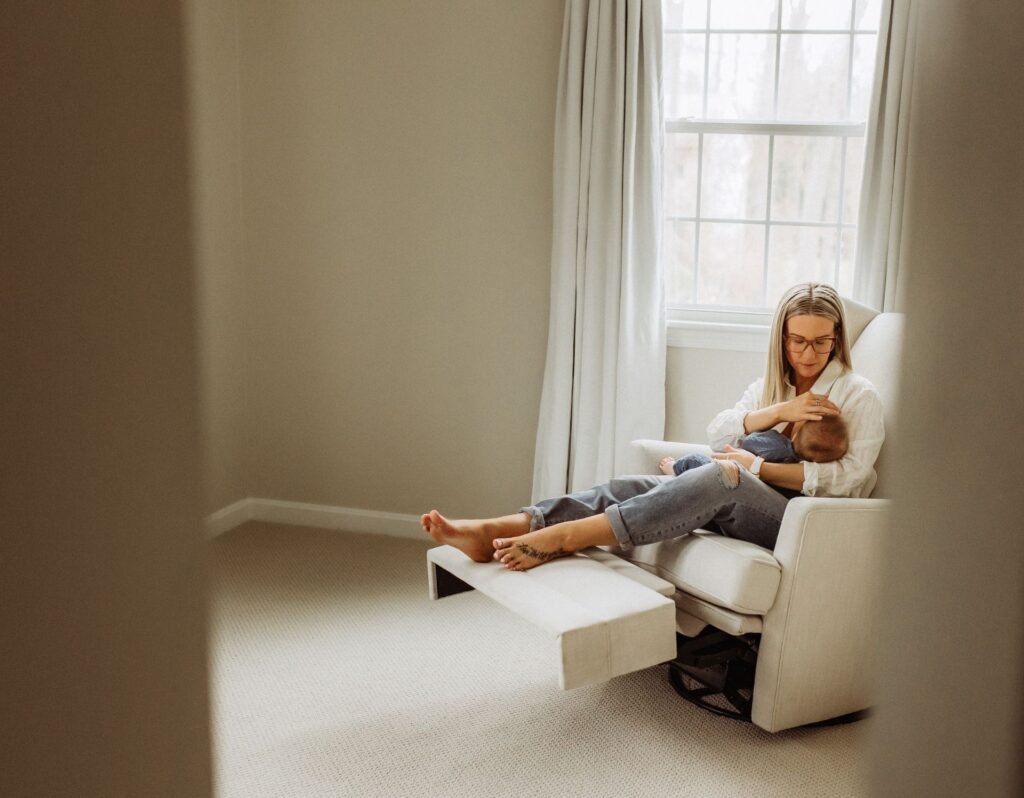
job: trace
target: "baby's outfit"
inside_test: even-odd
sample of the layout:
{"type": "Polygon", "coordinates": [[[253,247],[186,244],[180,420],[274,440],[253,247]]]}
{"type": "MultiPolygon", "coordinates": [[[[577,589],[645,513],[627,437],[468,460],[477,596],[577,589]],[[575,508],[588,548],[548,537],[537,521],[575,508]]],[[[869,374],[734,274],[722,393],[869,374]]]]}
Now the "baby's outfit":
{"type": "MultiPolygon", "coordinates": [[[[800,463],[791,440],[780,432],[771,429],[765,431],[751,433],[743,437],[739,443],[739,448],[764,458],[765,461],[773,463],[800,463]]],[[[715,461],[707,455],[695,453],[676,460],[673,465],[673,471],[677,475],[715,461]]],[[[788,498],[800,496],[802,492],[771,486],[788,498]]]]}

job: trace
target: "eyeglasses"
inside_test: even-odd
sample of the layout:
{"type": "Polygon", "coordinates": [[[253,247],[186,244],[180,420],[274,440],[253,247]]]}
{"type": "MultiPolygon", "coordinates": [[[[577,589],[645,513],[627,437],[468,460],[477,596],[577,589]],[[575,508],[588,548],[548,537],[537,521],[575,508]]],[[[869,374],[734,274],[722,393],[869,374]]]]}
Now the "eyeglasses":
{"type": "Polygon", "coordinates": [[[836,339],[833,337],[826,337],[809,340],[800,336],[788,335],[785,338],[785,345],[788,351],[794,354],[800,354],[804,352],[808,346],[812,346],[815,353],[820,354],[828,354],[834,350],[836,339]]]}

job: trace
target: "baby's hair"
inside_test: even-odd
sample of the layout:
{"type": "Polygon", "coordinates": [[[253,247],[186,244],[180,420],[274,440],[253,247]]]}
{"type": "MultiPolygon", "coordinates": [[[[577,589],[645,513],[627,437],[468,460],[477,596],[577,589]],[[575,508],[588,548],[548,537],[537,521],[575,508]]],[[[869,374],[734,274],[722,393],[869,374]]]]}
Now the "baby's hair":
{"type": "Polygon", "coordinates": [[[793,440],[794,449],[801,459],[813,462],[827,462],[840,459],[846,453],[848,444],[848,433],[846,424],[840,416],[823,416],[820,421],[806,421],[799,429],[793,440]]]}

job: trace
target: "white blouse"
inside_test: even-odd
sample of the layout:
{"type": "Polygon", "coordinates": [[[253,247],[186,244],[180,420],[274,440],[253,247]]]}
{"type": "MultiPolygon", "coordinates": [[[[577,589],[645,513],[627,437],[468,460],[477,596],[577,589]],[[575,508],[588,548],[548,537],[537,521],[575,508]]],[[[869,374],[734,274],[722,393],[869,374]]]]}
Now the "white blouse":
{"type": "MultiPolygon", "coordinates": [[[[848,432],[849,440],[847,453],[837,461],[822,463],[804,461],[804,481],[801,492],[805,495],[860,498],[869,496],[878,478],[873,467],[884,440],[883,407],[877,389],[866,378],[846,369],[834,359],[825,369],[811,389],[813,393],[828,394],[830,400],[840,407],[848,432]]],[[[707,430],[710,447],[716,451],[723,451],[726,445],[737,446],[744,435],[744,418],[748,413],[761,408],[764,379],[760,378],[749,386],[742,397],[732,409],[722,411],[711,422],[707,430]]],[[[795,387],[787,381],[784,402],[795,397],[795,387]]],[[[789,422],[783,422],[773,428],[781,433],[789,422]]]]}

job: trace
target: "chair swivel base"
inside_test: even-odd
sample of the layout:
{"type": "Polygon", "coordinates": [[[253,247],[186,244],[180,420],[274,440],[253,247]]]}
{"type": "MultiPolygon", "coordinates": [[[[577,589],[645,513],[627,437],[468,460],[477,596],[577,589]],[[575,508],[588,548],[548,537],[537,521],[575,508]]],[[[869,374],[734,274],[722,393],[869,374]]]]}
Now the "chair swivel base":
{"type": "MultiPolygon", "coordinates": [[[[667,664],[669,683],[682,698],[712,713],[750,723],[756,665],[760,634],[749,634],[736,637],[709,626],[693,638],[677,634],[677,658],[667,664]]],[[[837,725],[853,722],[868,716],[870,709],[855,712],[805,725],[801,728],[837,725]]]]}

